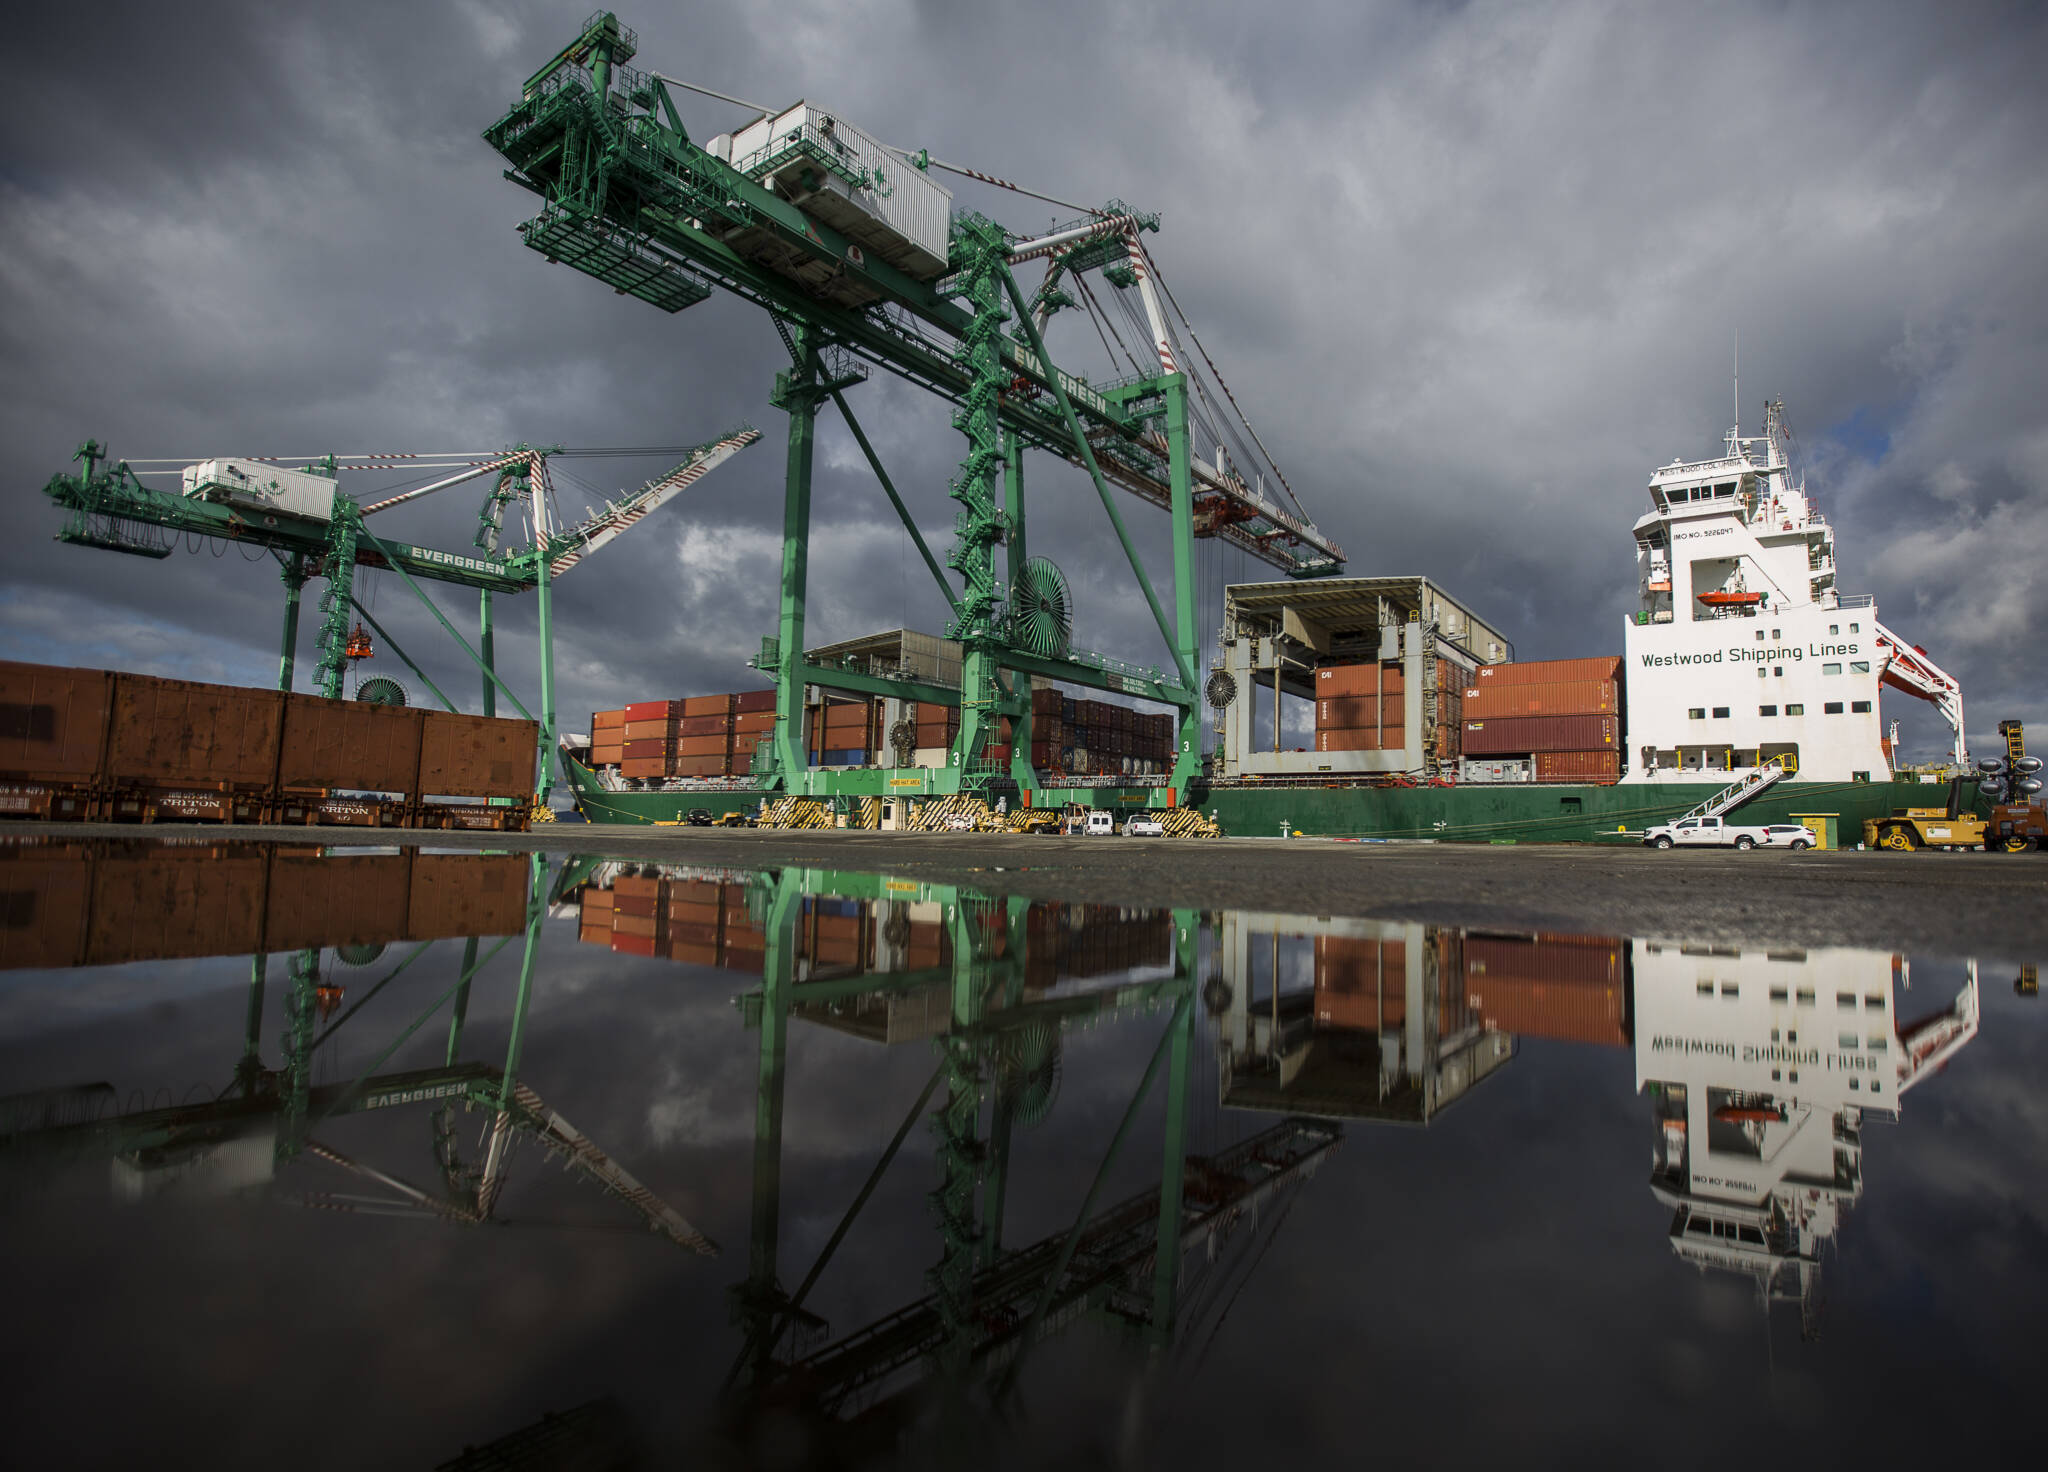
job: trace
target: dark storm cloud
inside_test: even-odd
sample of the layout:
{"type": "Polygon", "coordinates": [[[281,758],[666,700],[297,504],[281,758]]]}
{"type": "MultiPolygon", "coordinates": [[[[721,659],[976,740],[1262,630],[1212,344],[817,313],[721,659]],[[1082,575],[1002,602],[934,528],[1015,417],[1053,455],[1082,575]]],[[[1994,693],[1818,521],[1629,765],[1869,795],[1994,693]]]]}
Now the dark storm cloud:
{"type": "MultiPolygon", "coordinates": [[[[646,65],[768,102],[824,100],[877,135],[1086,201],[1119,196],[1164,216],[1154,255],[1310,510],[1364,572],[1428,572],[1508,627],[1525,657],[1616,649],[1634,575],[1628,533],[1651,465],[1707,451],[1733,415],[1729,359],[1741,331],[1746,424],[1766,393],[1786,398],[1822,504],[1840,523],[1845,588],[1877,593],[1887,622],[1962,677],[1980,742],[1999,716],[2043,717],[2038,631],[2048,624],[2048,433],[2038,396],[2048,319],[2040,258],[2043,19],[2030,7],[1505,5],[837,5],[647,7],[631,13],[646,65]]],[[[751,419],[769,439],[561,585],[564,715],[633,696],[741,683],[740,659],[772,625],[783,419],[764,400],[783,352],[759,311],[717,298],[672,320],[522,250],[512,227],[532,210],[477,136],[584,18],[583,6],[120,7],[40,13],[17,29],[0,73],[1,431],[16,534],[0,552],[0,641],[13,656],[265,678],[280,610],[269,570],[181,555],[151,566],[45,542],[56,521],[34,491],[88,433],[131,455],[690,443],[751,419]]],[[[940,606],[842,429],[821,428],[812,628],[822,638],[940,620],[940,606]]],[[[1151,661],[1158,641],[1081,477],[1035,461],[1033,547],[1063,562],[1079,588],[1080,643],[1151,661]]],[[[941,407],[879,378],[853,396],[894,477],[943,556],[959,442],[941,407]]],[[[475,680],[387,581],[377,607],[454,694],[475,680]]],[[[461,494],[408,515],[401,535],[466,546],[474,505],[461,494]]],[[[957,200],[1025,231],[1049,222],[1053,207],[963,184],[957,200]]],[[[1085,323],[1057,322],[1053,351],[1085,372],[1108,368],[1085,323]]],[[[733,109],[694,98],[684,116],[699,136],[733,125],[733,109]]],[[[1894,697],[1914,749],[1937,743],[1932,714],[1894,697]]],[[[1140,541],[1163,568],[1163,526],[1138,513],[1140,541]]],[[[602,493],[628,477],[562,462],[602,493]]]]}

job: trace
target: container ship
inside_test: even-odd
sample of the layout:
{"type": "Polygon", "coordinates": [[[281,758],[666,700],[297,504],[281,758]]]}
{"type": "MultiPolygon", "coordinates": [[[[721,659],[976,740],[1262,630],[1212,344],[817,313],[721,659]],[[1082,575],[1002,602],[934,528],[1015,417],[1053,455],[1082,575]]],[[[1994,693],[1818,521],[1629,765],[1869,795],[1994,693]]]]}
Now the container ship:
{"type": "MultiPolygon", "coordinates": [[[[1964,761],[1961,689],[1927,653],[1887,629],[1871,596],[1838,591],[1833,527],[1812,502],[1794,462],[1781,404],[1769,405],[1762,434],[1726,433],[1720,455],[1657,467],[1648,484],[1650,508],[1633,523],[1639,605],[1625,617],[1620,655],[1519,662],[1504,634],[1463,600],[1423,576],[1329,577],[1227,586],[1220,646],[1204,691],[1216,737],[1202,777],[1173,788],[1173,719],[1042,684],[1032,690],[1029,755],[1012,748],[1006,720],[977,754],[957,751],[958,707],[879,694],[851,700],[812,686],[803,691],[800,740],[776,753],[776,692],[763,690],[649,702],[592,714],[589,740],[571,742],[565,767],[580,808],[595,822],[656,823],[754,812],[783,793],[777,761],[875,772],[875,803],[845,802],[848,822],[891,827],[965,757],[988,776],[983,792],[1022,805],[1133,809],[1196,805],[1230,834],[1490,841],[1590,841],[1623,835],[1697,807],[1742,811],[1745,823],[1812,821],[1852,839],[1864,818],[1888,815],[1900,799],[1894,739],[1886,736],[1879,695],[1884,686],[1935,703],[1954,733],[1954,759],[1964,761]]],[[[903,629],[808,652],[805,663],[931,686],[959,685],[961,645],[903,629]]]]}

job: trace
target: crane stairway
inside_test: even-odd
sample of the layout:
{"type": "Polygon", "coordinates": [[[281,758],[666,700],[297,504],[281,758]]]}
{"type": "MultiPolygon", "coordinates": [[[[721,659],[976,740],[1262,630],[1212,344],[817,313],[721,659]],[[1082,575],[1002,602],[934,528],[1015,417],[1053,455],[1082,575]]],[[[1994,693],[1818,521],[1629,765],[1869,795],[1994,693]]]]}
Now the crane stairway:
{"type": "Polygon", "coordinates": [[[1686,811],[1677,821],[1720,816],[1747,802],[1790,774],[1793,769],[1784,756],[1778,755],[1766,759],[1757,767],[1729,786],[1686,811]]]}

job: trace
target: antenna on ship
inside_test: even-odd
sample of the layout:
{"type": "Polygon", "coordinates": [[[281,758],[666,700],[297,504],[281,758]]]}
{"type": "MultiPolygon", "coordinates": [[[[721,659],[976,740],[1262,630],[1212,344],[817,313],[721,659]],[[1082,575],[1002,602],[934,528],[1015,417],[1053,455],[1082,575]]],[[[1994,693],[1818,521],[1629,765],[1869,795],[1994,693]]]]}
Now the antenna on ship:
{"type": "Polygon", "coordinates": [[[1734,359],[1733,380],[1735,407],[1735,436],[1738,443],[1740,439],[1740,402],[1739,379],[1739,325],[1734,328],[1734,359]]]}

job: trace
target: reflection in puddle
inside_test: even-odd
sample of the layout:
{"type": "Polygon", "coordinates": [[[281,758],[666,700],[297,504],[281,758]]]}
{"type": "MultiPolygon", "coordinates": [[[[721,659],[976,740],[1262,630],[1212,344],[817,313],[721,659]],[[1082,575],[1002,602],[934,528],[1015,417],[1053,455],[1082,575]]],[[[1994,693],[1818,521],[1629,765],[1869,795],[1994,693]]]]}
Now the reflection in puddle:
{"type": "MultiPolygon", "coordinates": [[[[531,1220],[552,1196],[535,1166],[558,1163],[594,1228],[646,1228],[653,1241],[557,1236],[544,1262],[603,1264],[642,1297],[673,1296],[714,1274],[725,1303],[664,1322],[658,1343],[634,1344],[707,1419],[686,1434],[659,1413],[602,1397],[514,1434],[622,1443],[622,1424],[752,1446],[792,1436],[799,1460],[870,1449],[1019,1434],[1019,1387],[1072,1355],[1142,1421],[1160,1374],[1193,1375],[1268,1256],[1327,1251],[1343,1215],[1313,1225],[1315,1200],[1369,1170],[1344,1133],[1387,1123],[1434,1151],[1460,1149],[1439,1116],[1508,1125],[1521,1074],[1551,1076],[1630,1051],[1636,1092],[1648,1102],[1655,1156],[1649,1183],[1682,1260],[1795,1306],[1803,1334],[1821,1327],[1821,1261],[1862,1190],[1862,1128],[1955,1058],[1979,1035],[1975,962],[1922,962],[1862,949],[1798,951],[1230,911],[1222,914],[1029,901],[968,887],[845,872],[713,870],[508,855],[120,844],[0,847],[0,969],[23,973],[0,1016],[0,1164],[13,1206],[92,1174],[141,1209],[261,1200],[318,1210],[276,1214],[266,1230],[282,1251],[317,1240],[292,1222],[396,1216],[469,1229],[531,1220]],[[50,972],[121,964],[148,981],[176,961],[223,957],[207,973],[240,1022],[190,1041],[217,1074],[171,1098],[127,1019],[147,1004],[123,993],[81,1023],[71,984],[50,972]],[[716,1097],[743,1144],[721,1154],[718,1131],[670,1142],[624,1059],[734,1081],[716,1097]],[[786,1142],[793,1093],[810,1086],[848,1142],[837,1157],[786,1142]],[[1106,1373],[1071,1331],[1092,1324],[1120,1348],[1106,1373]],[[596,1054],[566,1047],[587,1015],[609,1027],[596,1054]],[[901,1156],[929,1161],[918,1191],[902,1187],[901,1156]],[[604,1143],[571,1125],[549,1098],[570,1104],[604,1143]],[[488,1019],[472,1019],[472,999],[492,998],[488,1019]]],[[[368,1289],[428,1250],[419,1237],[366,1240],[368,1289]]],[[[440,1313],[465,1313],[476,1283],[419,1287],[440,1313]]],[[[1250,1342],[1311,1381],[1320,1350],[1250,1342]]],[[[520,1422],[502,1410],[464,1408],[473,1442],[520,1422]]],[[[1607,1269],[1596,1257],[1561,1253],[1591,1284],[1607,1269]]],[[[57,1253],[55,1239],[12,1239],[14,1251],[57,1253]]],[[[548,1274],[518,1278],[520,1293],[543,1293],[548,1274]]],[[[1603,1144],[1608,1179],[1630,1168],[1603,1144]]]]}

